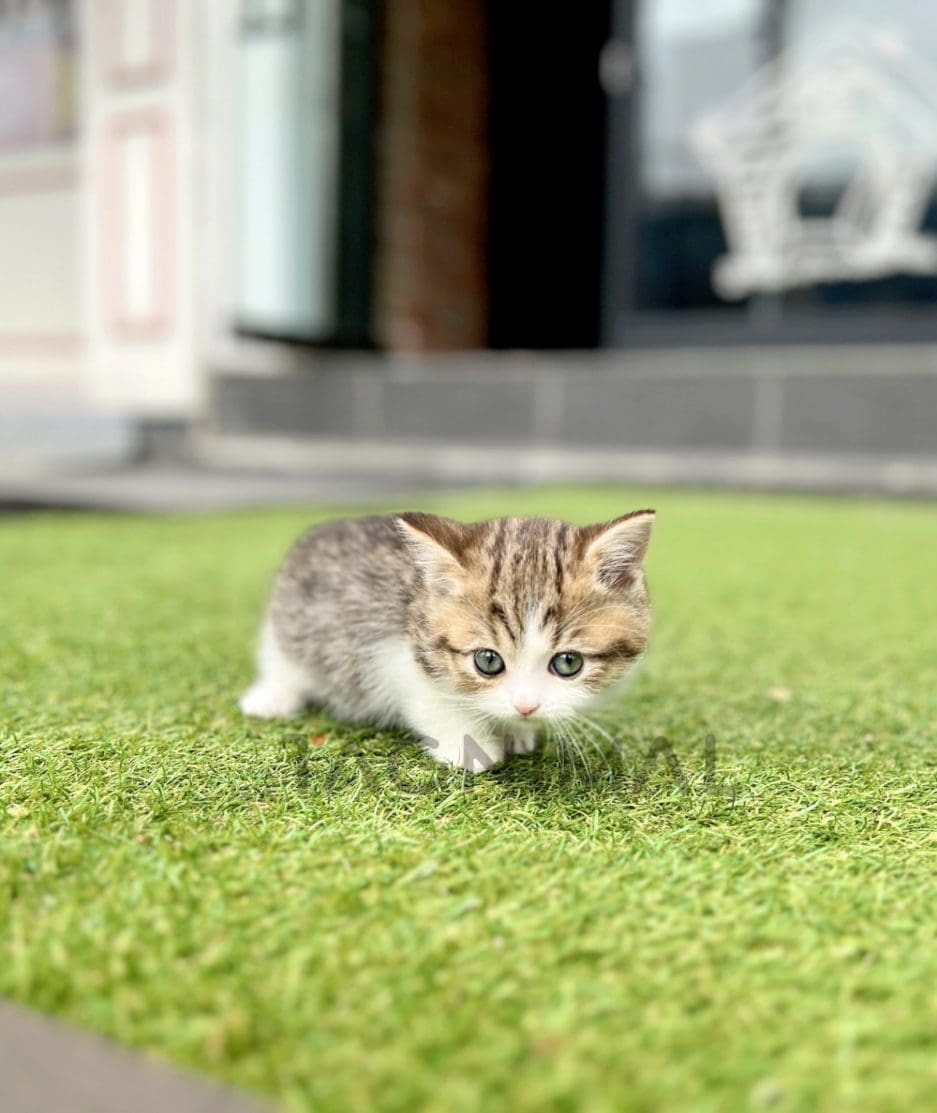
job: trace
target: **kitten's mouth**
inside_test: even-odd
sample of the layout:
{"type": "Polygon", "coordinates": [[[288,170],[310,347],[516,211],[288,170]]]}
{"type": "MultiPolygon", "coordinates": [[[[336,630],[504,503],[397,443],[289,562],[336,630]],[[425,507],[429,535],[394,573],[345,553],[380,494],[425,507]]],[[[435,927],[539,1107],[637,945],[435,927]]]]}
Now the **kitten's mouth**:
{"type": "Polygon", "coordinates": [[[543,725],[545,718],[539,714],[532,714],[527,716],[517,715],[511,716],[505,720],[505,725],[508,729],[512,727],[518,728],[543,725]]]}

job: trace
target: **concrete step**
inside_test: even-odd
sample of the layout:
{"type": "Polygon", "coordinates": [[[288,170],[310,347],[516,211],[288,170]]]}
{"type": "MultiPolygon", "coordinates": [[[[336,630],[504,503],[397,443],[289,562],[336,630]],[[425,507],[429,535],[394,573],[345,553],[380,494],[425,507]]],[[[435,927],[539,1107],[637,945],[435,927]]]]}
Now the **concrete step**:
{"type": "Polygon", "coordinates": [[[538,445],[481,444],[468,441],[444,443],[320,437],[248,436],[205,434],[193,446],[194,457],[206,468],[245,475],[305,476],[317,482],[355,482],[377,493],[394,488],[413,491],[472,485],[524,485],[576,483],[731,488],[754,490],[894,495],[937,498],[937,458],[851,454],[778,453],[686,450],[661,452],[542,444],[538,445]]]}
{"type": "Polygon", "coordinates": [[[8,1003],[0,1002],[0,1088],[4,1113],[52,1113],[66,1110],[70,1113],[189,1113],[262,1113],[270,1108],[254,1099],[182,1071],[152,1061],[109,1042],[8,1003]]]}

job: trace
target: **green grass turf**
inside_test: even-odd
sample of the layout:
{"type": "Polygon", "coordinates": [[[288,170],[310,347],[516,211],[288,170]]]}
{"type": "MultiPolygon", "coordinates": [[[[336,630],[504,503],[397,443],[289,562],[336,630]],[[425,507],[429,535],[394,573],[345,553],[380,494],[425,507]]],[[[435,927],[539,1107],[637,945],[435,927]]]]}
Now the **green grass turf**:
{"type": "Polygon", "coordinates": [[[434,767],[400,736],[342,728],[317,715],[280,725],[243,721],[233,701],[250,678],[251,643],[272,570],[310,514],[291,511],[180,519],[48,515],[0,520],[0,834],[0,993],[275,1099],[286,1109],[880,1110],[937,1106],[937,756],[933,731],[937,682],[937,516],[930,506],[698,494],[553,490],[452,496],[437,508],[468,518],[520,511],[595,521],[651,502],[660,510],[649,566],[658,622],[652,651],[627,700],[603,722],[622,745],[573,762],[550,749],[478,779],[434,767]]]}

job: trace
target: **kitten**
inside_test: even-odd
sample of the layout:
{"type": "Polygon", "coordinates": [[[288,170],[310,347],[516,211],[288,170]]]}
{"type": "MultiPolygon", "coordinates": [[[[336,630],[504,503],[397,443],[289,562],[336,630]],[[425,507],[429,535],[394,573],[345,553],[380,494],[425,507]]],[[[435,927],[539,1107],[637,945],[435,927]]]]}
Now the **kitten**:
{"type": "Polygon", "coordinates": [[[258,679],[239,701],[244,714],[269,718],[294,715],[311,701],[342,719],[410,729],[437,761],[478,772],[490,769],[512,753],[531,753],[543,725],[569,720],[623,677],[647,646],[650,612],[643,565],[655,511],[642,509],[606,524],[583,527],[537,519],[511,518],[468,524],[421,513],[345,519],[314,528],[295,544],[277,575],[261,636],[258,679]]]}

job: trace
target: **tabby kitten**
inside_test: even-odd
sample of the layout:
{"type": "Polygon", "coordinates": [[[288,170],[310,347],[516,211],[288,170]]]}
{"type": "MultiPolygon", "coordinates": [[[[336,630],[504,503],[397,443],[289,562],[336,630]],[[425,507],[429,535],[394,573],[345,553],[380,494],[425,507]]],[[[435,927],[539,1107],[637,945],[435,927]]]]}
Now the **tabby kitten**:
{"type": "Polygon", "coordinates": [[[410,729],[437,761],[477,772],[489,770],[510,754],[531,752],[544,725],[567,722],[623,677],[646,647],[650,614],[643,564],[654,518],[653,510],[639,510],[606,524],[583,527],[539,519],[511,518],[468,524],[419,512],[341,520],[312,529],[293,546],[277,576],[261,634],[258,679],[239,701],[244,714],[270,718],[295,715],[309,702],[320,704],[341,719],[410,729]]]}

